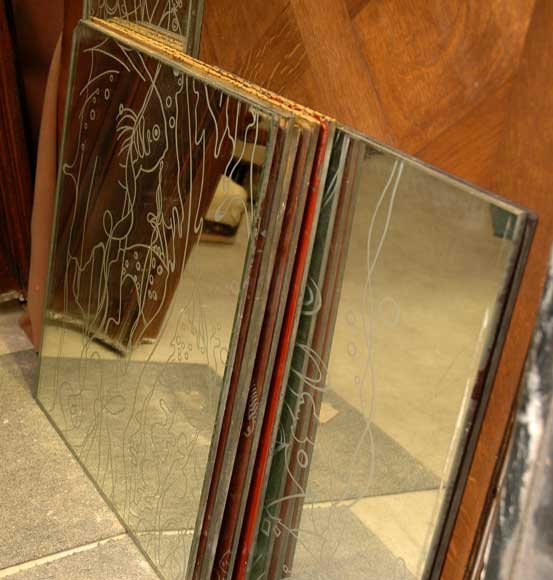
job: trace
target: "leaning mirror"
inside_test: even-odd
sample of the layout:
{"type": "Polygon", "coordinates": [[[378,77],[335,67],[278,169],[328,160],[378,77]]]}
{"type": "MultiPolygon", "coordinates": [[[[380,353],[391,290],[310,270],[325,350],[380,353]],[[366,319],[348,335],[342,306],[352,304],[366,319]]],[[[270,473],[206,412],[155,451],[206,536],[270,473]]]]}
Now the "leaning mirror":
{"type": "Polygon", "coordinates": [[[209,466],[210,446],[218,431],[218,417],[232,373],[238,372],[242,359],[235,356],[239,350],[246,359],[256,339],[250,324],[262,309],[275,252],[271,243],[282,221],[281,176],[289,162],[279,163],[289,138],[289,117],[268,105],[221,87],[224,82],[183,63],[164,63],[124,35],[84,21],[76,31],[71,90],[67,110],[38,387],[38,399],[88,474],[165,578],[182,578],[188,565],[194,529],[203,512],[201,498],[209,466]]]}
{"type": "Polygon", "coordinates": [[[354,181],[342,192],[323,271],[320,258],[327,240],[314,250],[310,274],[311,291],[307,291],[288,377],[274,397],[281,397],[278,421],[271,435],[260,444],[272,447],[272,460],[265,465],[266,490],[250,492],[248,524],[257,530],[254,540],[246,532],[239,557],[240,578],[395,579],[425,578],[436,571],[436,562],[447,531],[448,517],[454,516],[454,495],[462,489],[463,466],[470,457],[469,445],[487,396],[509,304],[529,223],[528,213],[351,132],[350,156],[356,165],[354,181]],[[254,514],[261,499],[263,508],[254,514]]]}
{"type": "Polygon", "coordinates": [[[88,11],[76,30],[64,131],[37,397],[58,431],[159,574],[167,580],[195,579],[418,579],[436,576],[498,360],[535,220],[527,212],[375,142],[330,119],[187,56],[202,3],[140,1],[134,5],[99,0],[85,4],[88,11]]]}

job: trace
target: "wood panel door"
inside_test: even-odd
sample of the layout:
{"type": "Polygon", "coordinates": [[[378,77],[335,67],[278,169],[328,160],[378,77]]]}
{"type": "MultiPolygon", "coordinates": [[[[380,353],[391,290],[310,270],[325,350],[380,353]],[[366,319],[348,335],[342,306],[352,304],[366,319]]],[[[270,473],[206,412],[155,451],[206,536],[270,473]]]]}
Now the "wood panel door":
{"type": "Polygon", "coordinates": [[[15,60],[7,0],[0,0],[0,138],[2,142],[0,149],[0,298],[12,298],[25,292],[27,286],[29,267],[31,206],[32,202],[32,187],[29,160],[21,110],[19,86],[15,60]]]}

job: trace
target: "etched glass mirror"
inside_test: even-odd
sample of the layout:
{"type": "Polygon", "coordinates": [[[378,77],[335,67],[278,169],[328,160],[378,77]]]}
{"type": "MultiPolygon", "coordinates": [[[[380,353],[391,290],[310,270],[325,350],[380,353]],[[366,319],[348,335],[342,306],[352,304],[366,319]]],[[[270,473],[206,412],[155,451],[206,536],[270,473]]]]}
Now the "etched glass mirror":
{"type": "Polygon", "coordinates": [[[37,397],[73,452],[164,578],[182,578],[186,574],[195,526],[202,516],[201,497],[208,479],[210,443],[217,438],[218,417],[232,373],[237,373],[257,339],[249,321],[260,317],[275,256],[272,240],[278,234],[286,191],[281,180],[290,163],[282,154],[290,140],[290,120],[283,112],[233,91],[224,81],[183,62],[164,63],[130,37],[99,24],[82,22],[77,30],[58,191],[54,236],[37,397]]]}
{"type": "Polygon", "coordinates": [[[426,578],[432,571],[470,434],[477,421],[476,411],[493,377],[493,361],[509,302],[528,223],[527,213],[353,133],[350,151],[357,165],[355,182],[342,195],[324,273],[317,260],[311,265],[313,288],[306,296],[289,374],[282,386],[280,416],[271,438],[261,443],[272,447],[272,460],[265,466],[266,488],[261,496],[263,508],[255,515],[255,490],[250,491],[250,525],[255,525],[256,537],[248,541],[248,525],[244,532],[236,578],[393,579],[426,578]]]}
{"type": "Polygon", "coordinates": [[[86,16],[76,30],[63,144],[37,397],[55,426],[161,577],[167,579],[417,579],[434,574],[474,439],[495,369],[533,222],[528,213],[361,136],[329,119],[186,56],[197,43],[202,2],[87,1],[86,16]]]}
{"type": "Polygon", "coordinates": [[[203,0],[84,0],[83,15],[84,19],[121,20],[137,24],[150,29],[164,33],[180,41],[183,50],[192,55],[198,56],[203,10],[203,0]]]}

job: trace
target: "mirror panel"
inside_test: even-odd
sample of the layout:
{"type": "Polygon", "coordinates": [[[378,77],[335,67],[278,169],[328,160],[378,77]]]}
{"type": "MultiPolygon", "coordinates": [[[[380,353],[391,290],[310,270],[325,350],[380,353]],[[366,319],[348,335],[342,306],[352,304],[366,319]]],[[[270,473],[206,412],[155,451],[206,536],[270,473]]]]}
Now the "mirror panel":
{"type": "Polygon", "coordinates": [[[142,25],[160,31],[183,40],[182,48],[188,53],[196,56],[198,52],[203,12],[203,0],[84,0],[83,18],[88,19],[94,18],[105,20],[117,19],[142,25]]]}
{"type": "Polygon", "coordinates": [[[334,230],[335,251],[328,261],[325,277],[318,289],[320,308],[314,312],[306,308],[302,316],[280,420],[255,551],[250,558],[250,578],[422,578],[444,523],[443,505],[449,502],[460,459],[486,372],[525,225],[525,213],[358,136],[356,140],[363,151],[350,201],[342,200],[342,232],[334,230]]]}
{"type": "Polygon", "coordinates": [[[78,26],[57,204],[54,240],[38,388],[39,401],[87,472],[165,578],[181,578],[185,574],[195,529],[202,512],[202,497],[212,441],[217,439],[217,419],[231,375],[242,361],[234,359],[237,348],[248,349],[249,318],[258,316],[263,303],[263,286],[256,277],[270,277],[273,236],[278,234],[280,201],[277,185],[278,153],[287,137],[287,118],[219,86],[193,70],[169,65],[94,26],[82,24],[78,26]]]}

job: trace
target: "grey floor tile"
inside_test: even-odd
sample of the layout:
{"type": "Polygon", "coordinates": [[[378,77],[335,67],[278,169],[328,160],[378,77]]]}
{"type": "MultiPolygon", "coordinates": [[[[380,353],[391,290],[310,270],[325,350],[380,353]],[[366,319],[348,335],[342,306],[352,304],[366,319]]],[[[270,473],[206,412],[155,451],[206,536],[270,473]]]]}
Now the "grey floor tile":
{"type": "Polygon", "coordinates": [[[122,527],[66,447],[31,395],[37,366],[37,357],[31,350],[0,357],[0,569],[123,533],[122,527]]]}
{"type": "Polygon", "coordinates": [[[125,539],[109,541],[89,550],[84,551],[7,576],[13,580],[154,580],[158,577],[131,540],[127,536],[125,539]]]}

